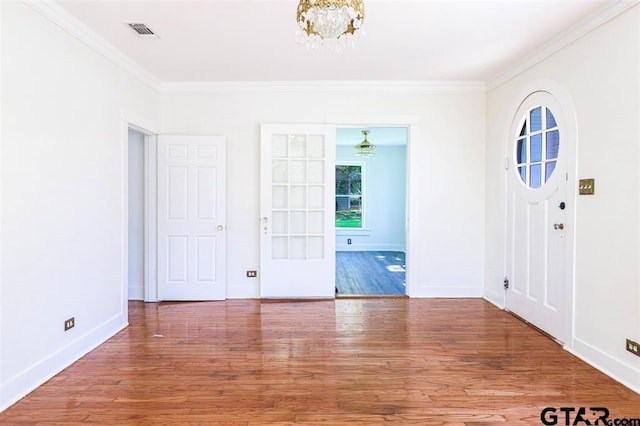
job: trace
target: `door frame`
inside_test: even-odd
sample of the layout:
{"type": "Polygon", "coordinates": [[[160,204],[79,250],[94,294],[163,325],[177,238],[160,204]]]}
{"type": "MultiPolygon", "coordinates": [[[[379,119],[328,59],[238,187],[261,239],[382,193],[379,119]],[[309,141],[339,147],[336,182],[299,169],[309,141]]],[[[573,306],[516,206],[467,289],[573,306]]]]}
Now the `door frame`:
{"type": "Polygon", "coordinates": [[[419,140],[419,129],[420,117],[416,115],[363,113],[359,114],[329,113],[326,117],[325,123],[339,127],[346,126],[369,127],[407,127],[406,153],[407,157],[406,166],[406,192],[405,227],[406,240],[405,255],[405,295],[409,297],[419,297],[419,278],[417,268],[412,267],[414,261],[418,262],[420,258],[418,237],[420,233],[420,225],[418,205],[420,199],[417,185],[412,183],[419,182],[419,168],[418,159],[422,156],[411,154],[420,147],[412,142],[419,140]]]}
{"type": "MultiPolygon", "coordinates": [[[[552,96],[559,105],[565,120],[567,140],[561,142],[566,148],[566,191],[567,209],[565,222],[566,228],[565,258],[563,287],[563,301],[564,323],[562,335],[556,337],[562,342],[565,349],[572,350],[573,346],[575,283],[575,242],[576,234],[575,230],[577,207],[577,147],[577,122],[575,106],[572,97],[566,89],[554,80],[546,79],[539,79],[527,83],[517,94],[509,110],[511,114],[510,120],[504,125],[506,133],[504,151],[506,162],[504,177],[504,194],[503,207],[504,209],[503,273],[506,278],[508,264],[507,239],[510,237],[507,218],[508,210],[509,173],[513,173],[512,161],[514,136],[511,132],[515,122],[522,118],[517,115],[520,107],[527,99],[531,95],[536,92],[545,92],[552,96]]],[[[507,288],[502,295],[502,306],[507,311],[507,288]]]]}
{"type": "Polygon", "coordinates": [[[128,189],[129,179],[128,167],[129,161],[129,142],[128,133],[130,129],[143,134],[144,138],[144,258],[144,302],[157,302],[157,236],[156,232],[157,210],[156,200],[157,196],[157,161],[156,157],[158,132],[154,130],[156,126],[153,122],[123,109],[121,113],[121,191],[122,197],[121,224],[121,248],[122,252],[121,267],[122,311],[126,314],[129,298],[128,282],[129,244],[129,231],[128,227],[129,207],[129,193],[128,189]]]}

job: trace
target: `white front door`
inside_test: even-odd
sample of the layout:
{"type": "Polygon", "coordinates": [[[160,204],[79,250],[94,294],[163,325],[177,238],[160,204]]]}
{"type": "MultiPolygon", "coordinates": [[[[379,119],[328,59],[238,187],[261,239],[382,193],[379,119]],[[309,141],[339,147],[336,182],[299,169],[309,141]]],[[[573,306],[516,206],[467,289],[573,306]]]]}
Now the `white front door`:
{"type": "Polygon", "coordinates": [[[507,239],[506,272],[508,283],[506,294],[506,308],[562,342],[566,339],[564,324],[566,317],[564,298],[566,285],[565,273],[567,265],[566,250],[568,227],[572,225],[569,213],[572,207],[567,200],[567,132],[561,109],[548,93],[534,93],[527,98],[518,111],[511,134],[507,175],[507,239]]]}
{"type": "Polygon", "coordinates": [[[158,143],[158,285],[158,300],[223,300],[226,294],[225,267],[225,138],[218,136],[158,136],[158,143]]]}
{"type": "Polygon", "coordinates": [[[261,246],[261,270],[260,289],[262,298],[335,298],[335,127],[327,125],[287,125],[265,124],[261,130],[261,213],[260,224],[261,246]]]}

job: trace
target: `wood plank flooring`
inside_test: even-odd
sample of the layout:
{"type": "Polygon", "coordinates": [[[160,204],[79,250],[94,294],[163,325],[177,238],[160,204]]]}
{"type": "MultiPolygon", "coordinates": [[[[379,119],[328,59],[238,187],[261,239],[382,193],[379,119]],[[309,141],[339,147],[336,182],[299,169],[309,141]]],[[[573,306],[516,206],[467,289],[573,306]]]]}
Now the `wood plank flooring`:
{"type": "Polygon", "coordinates": [[[396,296],[405,295],[405,253],[389,251],[359,251],[349,252],[338,251],[336,255],[336,278],[337,296],[365,295],[372,296],[396,296]]]}
{"type": "Polygon", "coordinates": [[[481,299],[373,299],[300,302],[237,300],[219,302],[147,304],[130,301],[130,326],[1,414],[1,425],[109,425],[324,424],[335,425],[351,423],[370,425],[392,422],[427,425],[540,424],[540,411],[546,407],[608,407],[612,418],[640,418],[640,396],[567,353],[556,343],[529,326],[481,299]]]}

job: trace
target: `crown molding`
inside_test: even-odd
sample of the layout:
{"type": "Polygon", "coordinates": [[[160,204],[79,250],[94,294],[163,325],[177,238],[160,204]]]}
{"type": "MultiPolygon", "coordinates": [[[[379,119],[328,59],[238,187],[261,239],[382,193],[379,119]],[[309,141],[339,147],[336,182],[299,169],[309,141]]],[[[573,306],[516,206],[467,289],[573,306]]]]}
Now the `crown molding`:
{"type": "Polygon", "coordinates": [[[198,93],[274,93],[309,92],[377,92],[442,93],[486,93],[485,83],[481,81],[388,81],[253,81],[237,82],[233,81],[215,82],[186,82],[164,83],[161,90],[165,93],[193,94],[198,93]]]}
{"type": "Polygon", "coordinates": [[[53,0],[22,0],[22,2],[76,38],[113,63],[126,71],[143,83],[159,93],[162,87],[162,82],[96,33],[89,27],[68,12],[53,0]]]}
{"type": "Polygon", "coordinates": [[[378,81],[247,81],[243,82],[233,81],[203,82],[164,82],[157,78],[99,35],[92,29],[68,12],[54,0],[21,0],[28,6],[127,72],[152,89],[158,92],[175,94],[216,93],[222,94],[237,93],[273,93],[312,92],[380,92],[413,93],[486,93],[485,81],[394,81],[390,80],[378,81]]]}
{"type": "Polygon", "coordinates": [[[498,87],[541,62],[572,43],[638,4],[640,0],[611,0],[611,2],[555,37],[550,41],[542,45],[531,53],[501,73],[487,80],[486,85],[487,92],[498,87]]]}
{"type": "Polygon", "coordinates": [[[364,92],[429,93],[485,93],[496,88],[529,69],[578,39],[638,4],[640,0],[611,0],[610,3],[540,47],[520,61],[487,81],[373,81],[251,81],[241,82],[231,81],[209,82],[164,82],[157,78],[68,12],[53,0],[20,0],[24,3],[127,72],[152,89],[158,92],[187,94],[200,93],[287,93],[303,91],[310,92],[364,92]]]}

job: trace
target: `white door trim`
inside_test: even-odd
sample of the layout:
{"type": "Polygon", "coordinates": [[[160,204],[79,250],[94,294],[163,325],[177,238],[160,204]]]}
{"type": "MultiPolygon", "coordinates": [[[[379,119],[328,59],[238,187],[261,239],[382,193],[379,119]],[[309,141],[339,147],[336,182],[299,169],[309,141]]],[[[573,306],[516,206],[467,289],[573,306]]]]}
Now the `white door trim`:
{"type": "Polygon", "coordinates": [[[144,302],[155,302],[159,301],[158,297],[157,280],[157,135],[145,135],[144,153],[145,157],[145,198],[144,202],[145,218],[145,251],[144,292],[144,302]]]}
{"type": "Polygon", "coordinates": [[[144,279],[144,301],[157,301],[157,282],[155,273],[156,267],[156,229],[155,225],[156,211],[156,176],[155,172],[156,130],[156,125],[150,120],[129,111],[121,109],[121,191],[122,197],[121,224],[121,243],[122,247],[121,270],[121,289],[122,299],[121,308],[128,321],[128,246],[129,242],[128,233],[129,198],[128,189],[129,172],[128,174],[129,148],[128,130],[131,129],[144,135],[145,165],[145,192],[144,209],[145,231],[144,264],[145,268],[144,279]]]}
{"type": "MultiPolygon", "coordinates": [[[[563,342],[566,349],[571,350],[573,346],[574,324],[575,277],[574,273],[575,263],[575,227],[576,221],[577,189],[577,123],[575,106],[569,92],[557,82],[549,79],[540,79],[527,83],[516,97],[510,109],[514,114],[506,124],[505,150],[505,158],[511,158],[513,154],[513,143],[514,135],[510,134],[513,122],[522,118],[516,116],[520,107],[530,95],[536,92],[546,92],[553,96],[560,106],[565,120],[565,129],[567,137],[562,143],[566,149],[566,199],[567,207],[565,223],[566,230],[564,288],[563,297],[564,320],[563,335],[558,337],[563,342]]],[[[505,277],[507,273],[507,261],[508,257],[506,239],[509,238],[507,214],[508,173],[514,170],[506,170],[504,175],[505,181],[504,214],[504,249],[503,270],[505,277]]],[[[506,290],[502,298],[503,306],[506,306],[506,290]]]]}
{"type": "Polygon", "coordinates": [[[339,114],[329,113],[326,117],[326,123],[338,126],[345,125],[355,125],[365,127],[407,127],[407,144],[406,215],[405,221],[406,225],[406,273],[405,277],[406,287],[406,296],[411,297],[421,297],[419,283],[418,268],[413,266],[419,264],[420,254],[420,245],[418,239],[420,232],[420,217],[418,208],[411,208],[417,206],[420,195],[418,191],[419,175],[420,166],[417,162],[420,156],[412,153],[418,146],[412,142],[419,140],[419,127],[420,117],[416,115],[380,114],[339,114]]]}

